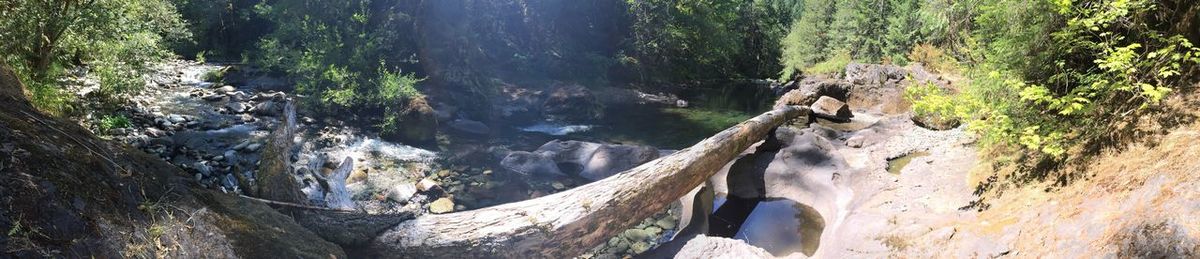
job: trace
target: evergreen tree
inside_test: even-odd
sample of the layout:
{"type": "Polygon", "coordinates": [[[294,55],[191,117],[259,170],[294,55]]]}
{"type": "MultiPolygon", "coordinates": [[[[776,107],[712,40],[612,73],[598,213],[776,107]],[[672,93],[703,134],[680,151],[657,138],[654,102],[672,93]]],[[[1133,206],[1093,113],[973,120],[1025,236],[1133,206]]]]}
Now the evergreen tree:
{"type": "Polygon", "coordinates": [[[829,53],[825,52],[829,38],[828,32],[835,4],[830,0],[813,0],[806,2],[798,20],[792,24],[791,28],[783,43],[782,63],[784,67],[782,78],[790,79],[797,70],[807,67],[828,57],[829,53]]]}
{"type": "Polygon", "coordinates": [[[890,59],[894,63],[903,65],[908,62],[906,54],[912,46],[923,41],[919,12],[920,6],[920,0],[889,0],[892,9],[890,13],[886,18],[886,25],[883,40],[882,57],[890,59]]]}

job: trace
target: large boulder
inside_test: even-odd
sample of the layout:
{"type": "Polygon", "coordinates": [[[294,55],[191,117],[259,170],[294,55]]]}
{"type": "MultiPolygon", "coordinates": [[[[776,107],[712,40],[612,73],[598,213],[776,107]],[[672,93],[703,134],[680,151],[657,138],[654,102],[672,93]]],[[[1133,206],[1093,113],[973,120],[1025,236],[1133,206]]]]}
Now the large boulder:
{"type": "Polygon", "coordinates": [[[385,115],[388,120],[394,120],[394,124],[389,125],[381,130],[381,138],[389,141],[414,144],[429,144],[435,142],[438,124],[437,115],[433,108],[428,104],[424,98],[411,98],[403,109],[395,110],[389,110],[385,115]]]}
{"type": "Polygon", "coordinates": [[[848,122],[853,116],[852,112],[847,104],[836,99],[826,96],[822,96],[810,106],[814,116],[836,122],[848,122]]]}
{"type": "Polygon", "coordinates": [[[845,79],[853,84],[864,85],[877,85],[891,83],[897,83],[908,76],[908,70],[894,65],[867,64],[857,63],[849,63],[845,70],[845,79]]]}
{"type": "Polygon", "coordinates": [[[547,176],[554,177],[565,176],[558,167],[550,154],[542,153],[519,151],[514,151],[505,156],[499,164],[504,168],[522,175],[541,176],[547,176]]]}
{"type": "Polygon", "coordinates": [[[821,96],[828,96],[841,101],[845,101],[849,98],[852,87],[851,85],[842,80],[822,77],[811,77],[800,80],[796,89],[787,92],[776,101],[775,108],[778,108],[787,105],[809,106],[816,102],[821,96]]]}
{"type": "Polygon", "coordinates": [[[588,121],[600,118],[602,115],[603,107],[597,99],[588,88],[580,85],[566,85],[555,87],[543,103],[542,108],[543,113],[548,119],[566,121],[588,121]]]}
{"type": "Polygon", "coordinates": [[[553,155],[554,160],[561,170],[569,174],[575,174],[583,178],[594,181],[599,180],[632,168],[655,159],[659,157],[659,151],[652,147],[646,146],[602,144],[576,141],[566,141],[554,140],[539,147],[538,151],[553,155]]]}
{"type": "Polygon", "coordinates": [[[646,146],[602,144],[589,142],[553,140],[543,145],[533,152],[527,152],[521,151],[511,152],[502,160],[501,165],[511,170],[526,174],[537,175],[577,176],[592,181],[596,181],[627,170],[658,158],[660,153],[656,148],[646,146]]]}

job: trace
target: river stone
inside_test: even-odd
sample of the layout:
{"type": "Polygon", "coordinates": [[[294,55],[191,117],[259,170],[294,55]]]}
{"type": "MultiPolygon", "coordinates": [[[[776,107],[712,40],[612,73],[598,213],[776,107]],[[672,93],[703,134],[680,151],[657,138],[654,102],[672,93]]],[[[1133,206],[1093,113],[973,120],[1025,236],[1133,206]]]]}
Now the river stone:
{"type": "Polygon", "coordinates": [[[272,116],[272,117],[280,115],[280,106],[277,102],[273,101],[266,101],[258,104],[254,106],[253,111],[255,114],[263,116],[272,116]]]}
{"type": "Polygon", "coordinates": [[[437,214],[448,213],[454,211],[454,204],[452,200],[448,198],[439,198],[439,199],[430,204],[429,208],[431,213],[437,214]]]}
{"type": "Polygon", "coordinates": [[[240,102],[230,102],[225,106],[230,112],[235,113],[241,113],[246,111],[247,107],[246,105],[240,102]]]}
{"type": "Polygon", "coordinates": [[[387,195],[389,199],[399,202],[406,202],[416,194],[418,190],[415,184],[411,183],[403,183],[392,187],[387,195]]]}
{"type": "Polygon", "coordinates": [[[542,153],[536,153],[521,151],[515,151],[509,153],[500,163],[503,167],[514,172],[525,175],[555,176],[565,176],[556,164],[554,160],[548,154],[542,153]]]}
{"type": "Polygon", "coordinates": [[[169,115],[167,119],[171,122],[176,124],[186,122],[187,120],[185,117],[177,114],[171,114],[173,115],[169,115]]]}
{"type": "Polygon", "coordinates": [[[677,222],[671,217],[667,217],[667,218],[660,219],[655,222],[655,225],[663,229],[674,229],[676,226],[677,222]]]}
{"type": "Polygon", "coordinates": [[[221,181],[222,186],[226,188],[230,191],[236,190],[238,186],[238,182],[236,178],[233,174],[226,174],[222,179],[222,183],[221,181]]]}
{"type": "Polygon", "coordinates": [[[637,242],[631,245],[630,246],[631,253],[638,254],[645,252],[650,249],[651,245],[644,241],[640,241],[642,242],[637,242]]]}
{"type": "Polygon", "coordinates": [[[234,150],[241,151],[245,149],[246,149],[246,147],[250,145],[250,141],[249,140],[245,140],[241,142],[233,147],[231,148],[234,150]]]}
{"type": "Polygon", "coordinates": [[[224,152],[223,156],[227,162],[231,163],[235,161],[236,161],[236,152],[233,150],[229,150],[225,152],[224,152]]]}
{"type": "Polygon", "coordinates": [[[226,85],[216,89],[214,90],[218,93],[220,93],[225,94],[236,91],[236,87],[230,85],[226,85]]]}
{"type": "Polygon", "coordinates": [[[206,101],[213,102],[221,101],[227,98],[229,98],[225,95],[217,94],[213,94],[211,95],[207,95],[202,97],[202,99],[206,101]]]}
{"type": "Polygon", "coordinates": [[[432,190],[438,187],[440,187],[439,186],[438,182],[428,178],[424,178],[418,182],[416,186],[419,191],[424,192],[432,190]]]}
{"type": "Polygon", "coordinates": [[[256,143],[252,143],[254,144],[250,144],[245,147],[245,150],[249,152],[254,152],[259,150],[262,146],[262,144],[256,143]]]}
{"type": "Polygon", "coordinates": [[[642,229],[638,229],[629,229],[622,233],[628,239],[636,241],[640,241],[647,240],[653,237],[654,234],[652,232],[642,229]]]}

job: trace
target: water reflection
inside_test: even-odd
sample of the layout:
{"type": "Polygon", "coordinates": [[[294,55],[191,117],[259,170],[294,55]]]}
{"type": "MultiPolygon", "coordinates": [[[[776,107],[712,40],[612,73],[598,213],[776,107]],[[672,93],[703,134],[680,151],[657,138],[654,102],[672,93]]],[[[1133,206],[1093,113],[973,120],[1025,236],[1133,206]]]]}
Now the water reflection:
{"type": "Polygon", "coordinates": [[[722,194],[713,201],[715,210],[711,217],[708,235],[733,238],[743,240],[751,245],[762,248],[776,256],[784,256],[798,252],[811,256],[819,246],[821,233],[824,227],[824,222],[817,212],[812,207],[787,199],[749,199],[734,197],[727,197],[722,194]]]}

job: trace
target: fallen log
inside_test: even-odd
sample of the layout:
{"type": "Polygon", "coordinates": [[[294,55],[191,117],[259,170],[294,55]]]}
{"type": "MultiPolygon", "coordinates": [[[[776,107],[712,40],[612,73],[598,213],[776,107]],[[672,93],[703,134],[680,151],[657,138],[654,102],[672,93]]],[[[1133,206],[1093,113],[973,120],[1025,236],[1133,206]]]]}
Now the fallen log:
{"type": "Polygon", "coordinates": [[[794,118],[811,113],[806,107],[785,106],[750,119],[717,134],[689,148],[642,165],[611,177],[570,190],[540,198],[475,210],[448,214],[428,214],[401,223],[381,232],[369,245],[379,256],[409,258],[443,257],[456,258],[532,257],[567,258],[581,254],[665,208],[700,185],[751,145],[762,140],[773,129],[794,118]]]}

